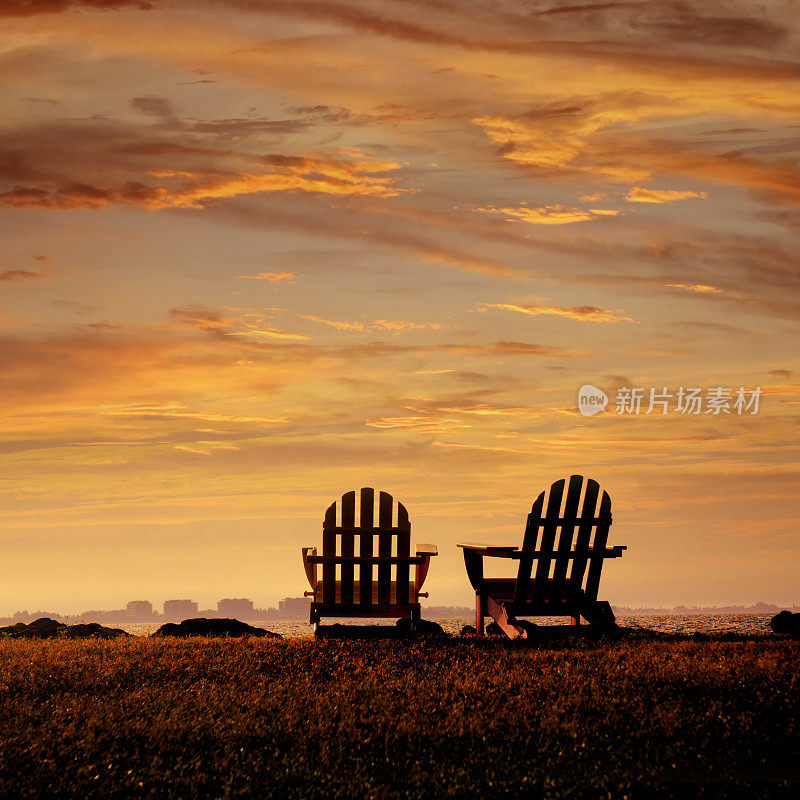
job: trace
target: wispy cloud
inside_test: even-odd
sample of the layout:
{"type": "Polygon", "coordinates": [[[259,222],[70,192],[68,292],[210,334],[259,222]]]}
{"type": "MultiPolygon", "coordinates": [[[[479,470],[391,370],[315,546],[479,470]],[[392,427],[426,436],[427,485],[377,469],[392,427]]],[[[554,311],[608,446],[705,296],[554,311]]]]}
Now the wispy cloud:
{"type": "Polygon", "coordinates": [[[0,282],[36,279],[43,277],[43,273],[30,271],[21,269],[13,269],[0,272],[0,282]]]}
{"type": "Polygon", "coordinates": [[[172,318],[178,320],[177,325],[184,328],[199,330],[218,336],[224,336],[243,337],[258,340],[276,340],[305,341],[312,338],[303,334],[288,331],[278,328],[264,325],[263,316],[258,315],[256,321],[249,319],[250,315],[234,316],[227,316],[215,310],[202,307],[184,307],[171,309],[169,313],[172,318]]]}
{"type": "Polygon", "coordinates": [[[713,286],[704,284],[676,283],[668,283],[664,286],[674,288],[678,288],[701,294],[716,294],[721,293],[721,290],[713,286]]]}
{"type": "Polygon", "coordinates": [[[256,326],[248,326],[247,330],[229,331],[224,332],[226,336],[234,336],[251,338],[256,339],[278,340],[301,341],[306,341],[312,338],[306,335],[275,328],[260,329],[256,326]]]}
{"type": "Polygon", "coordinates": [[[591,306],[563,307],[541,306],[495,303],[484,303],[479,306],[479,310],[493,309],[510,311],[531,316],[540,316],[544,315],[557,316],[581,321],[596,322],[604,322],[635,321],[629,317],[621,316],[599,307],[591,306]]]}
{"type": "Polygon", "coordinates": [[[364,331],[366,327],[364,323],[355,321],[337,320],[332,320],[313,315],[301,315],[302,318],[333,328],[337,330],[359,332],[364,331]]]}
{"type": "Polygon", "coordinates": [[[297,277],[295,273],[288,271],[281,271],[277,272],[265,272],[252,275],[239,275],[238,277],[243,279],[260,280],[265,280],[273,283],[290,282],[294,282],[297,277]]]}
{"type": "Polygon", "coordinates": [[[396,429],[411,430],[424,433],[439,433],[471,426],[458,420],[431,416],[402,416],[400,417],[385,417],[368,421],[364,423],[369,427],[391,430],[396,429]]]}
{"type": "Polygon", "coordinates": [[[288,422],[286,417],[268,417],[226,414],[193,408],[184,403],[173,402],[167,403],[135,404],[98,408],[98,413],[110,416],[135,417],[173,418],[241,424],[279,424],[288,422]]]}
{"type": "Polygon", "coordinates": [[[441,330],[444,326],[439,323],[417,322],[401,320],[391,320],[379,319],[374,321],[370,327],[371,329],[385,331],[397,334],[409,330],[441,330]]]}
{"type": "Polygon", "coordinates": [[[589,221],[601,216],[615,216],[619,214],[619,210],[607,209],[593,209],[585,210],[559,205],[554,205],[535,208],[521,206],[516,208],[508,207],[502,208],[488,207],[476,209],[481,212],[505,214],[510,219],[517,219],[531,224],[544,225],[558,225],[589,221]]]}
{"type": "Polygon", "coordinates": [[[659,204],[672,203],[681,200],[693,198],[699,198],[704,199],[708,197],[707,192],[700,192],[676,190],[663,190],[635,187],[625,196],[626,202],[639,203],[659,204]]]}

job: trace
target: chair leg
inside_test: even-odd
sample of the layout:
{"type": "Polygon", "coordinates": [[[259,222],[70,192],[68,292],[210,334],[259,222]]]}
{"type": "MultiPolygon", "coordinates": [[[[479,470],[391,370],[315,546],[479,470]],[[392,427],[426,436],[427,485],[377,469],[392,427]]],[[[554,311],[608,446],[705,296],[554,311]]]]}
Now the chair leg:
{"type": "Polygon", "coordinates": [[[484,618],[482,604],[482,597],[480,591],[476,591],[476,601],[475,624],[476,634],[479,638],[484,636],[484,618]]]}
{"type": "Polygon", "coordinates": [[[512,639],[520,638],[527,639],[527,632],[522,627],[518,625],[513,617],[509,615],[505,605],[496,601],[490,595],[487,599],[487,609],[489,613],[508,637],[512,639]]]}

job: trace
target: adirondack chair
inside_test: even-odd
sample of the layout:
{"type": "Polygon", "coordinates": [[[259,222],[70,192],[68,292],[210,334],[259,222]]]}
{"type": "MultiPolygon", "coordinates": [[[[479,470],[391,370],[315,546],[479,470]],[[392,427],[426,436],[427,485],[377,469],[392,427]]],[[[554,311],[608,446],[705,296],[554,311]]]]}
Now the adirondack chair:
{"type": "Polygon", "coordinates": [[[429,596],[420,591],[428,572],[431,558],[438,553],[435,545],[417,544],[415,557],[410,555],[410,523],[406,508],[385,492],[379,492],[377,522],[375,526],[375,491],[371,488],[361,488],[357,526],[356,523],[356,491],[351,491],[343,495],[337,511],[337,502],[331,503],[324,516],[322,554],[318,556],[316,547],[302,547],[303,565],[312,590],[304,594],[311,597],[310,622],[315,625],[323,617],[390,617],[420,619],[419,598],[429,596]],[[320,580],[318,570],[320,564],[323,572],[320,580]],[[415,567],[413,578],[410,573],[411,566],[415,567]]]}
{"type": "Polygon", "coordinates": [[[522,547],[461,543],[468,577],[476,593],[476,631],[479,636],[484,636],[484,616],[491,615],[509,637],[526,636],[525,630],[516,623],[516,616],[570,616],[576,626],[583,616],[590,624],[613,625],[616,619],[608,602],[596,600],[604,559],[621,557],[626,546],[607,547],[607,538],[612,521],[610,496],[593,480],[572,474],[564,498],[565,480],[559,480],[537,497],[528,516],[522,547]],[[516,578],[484,578],[484,560],[487,556],[519,561],[516,578]]]}

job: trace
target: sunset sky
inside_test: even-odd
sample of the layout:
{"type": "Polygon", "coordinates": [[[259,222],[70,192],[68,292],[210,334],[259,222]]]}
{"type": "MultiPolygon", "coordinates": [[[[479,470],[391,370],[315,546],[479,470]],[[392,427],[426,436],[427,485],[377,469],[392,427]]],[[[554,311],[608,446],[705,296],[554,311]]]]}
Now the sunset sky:
{"type": "Polygon", "coordinates": [[[221,597],[248,596],[262,607],[307,589],[299,547],[320,544],[323,509],[345,491],[367,485],[389,491],[409,508],[413,540],[439,544],[426,586],[434,605],[472,602],[457,540],[519,543],[532,499],[554,480],[576,472],[596,478],[612,497],[614,518],[610,541],[630,549],[605,567],[599,597],[621,605],[796,603],[800,567],[800,356],[800,32],[792,0],[757,2],[528,2],[297,0],[7,2],[0,3],[3,116],[0,137],[0,355],[3,404],[0,610],[116,608],[128,600],[191,597],[206,607],[221,597]],[[614,399],[620,387],[763,389],[758,414],[615,414],[614,399]],[[583,418],[576,408],[581,385],[596,385],[611,398],[607,412],[583,418]]]}

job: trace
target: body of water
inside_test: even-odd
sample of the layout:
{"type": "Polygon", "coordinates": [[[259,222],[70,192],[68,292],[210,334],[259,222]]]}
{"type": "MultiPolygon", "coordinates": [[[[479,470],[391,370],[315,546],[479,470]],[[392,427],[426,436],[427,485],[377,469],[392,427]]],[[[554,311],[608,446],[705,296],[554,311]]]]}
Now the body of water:
{"type": "MultiPolygon", "coordinates": [[[[685,615],[670,614],[654,616],[620,616],[617,621],[621,627],[638,627],[660,632],[689,634],[697,632],[709,634],[731,633],[750,634],[771,634],[770,621],[773,614],[729,614],[685,615]]],[[[313,635],[312,626],[303,621],[272,621],[247,621],[252,625],[265,628],[288,638],[313,635]]],[[[141,636],[149,635],[159,628],[161,623],[121,623],[110,627],[119,627],[134,635],[141,636]]],[[[435,619],[447,633],[456,634],[467,624],[474,624],[474,618],[435,619]]],[[[561,625],[569,623],[569,618],[534,618],[537,625],[561,625]]],[[[347,624],[375,624],[374,620],[338,620],[332,618],[323,620],[323,624],[332,624],[338,621],[347,624]]],[[[389,625],[395,624],[388,620],[389,625]]]]}

